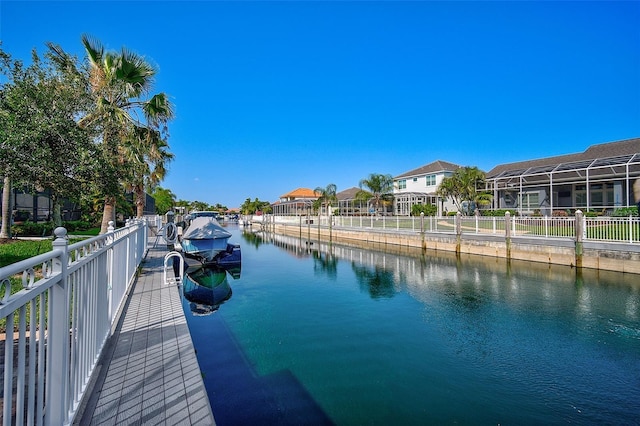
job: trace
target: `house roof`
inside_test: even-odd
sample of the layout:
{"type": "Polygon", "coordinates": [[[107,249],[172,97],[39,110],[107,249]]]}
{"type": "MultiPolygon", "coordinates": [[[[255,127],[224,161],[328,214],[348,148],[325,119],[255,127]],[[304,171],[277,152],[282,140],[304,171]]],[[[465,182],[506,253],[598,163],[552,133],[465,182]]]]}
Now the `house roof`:
{"type": "Polygon", "coordinates": [[[620,161],[624,161],[624,157],[632,158],[636,154],[640,155],[640,138],[630,139],[593,145],[585,151],[581,153],[570,154],[512,163],[501,164],[495,167],[486,174],[486,178],[495,178],[507,174],[512,175],[517,172],[521,174],[533,168],[541,168],[566,164],[567,167],[575,166],[577,168],[584,168],[586,162],[591,162],[595,160],[602,159],[620,157],[620,161]]]}
{"type": "Polygon", "coordinates": [[[321,195],[310,189],[306,188],[298,188],[286,194],[283,195],[282,194],[280,198],[292,198],[296,199],[301,198],[317,198],[321,195]]]}
{"type": "Polygon", "coordinates": [[[394,177],[394,179],[398,179],[415,176],[438,173],[439,172],[445,172],[449,171],[452,172],[460,168],[461,166],[451,163],[439,160],[431,163],[420,167],[416,169],[409,171],[394,177]]]}
{"type": "Polygon", "coordinates": [[[351,200],[355,199],[356,194],[361,190],[361,189],[357,187],[353,187],[348,189],[341,191],[336,194],[337,199],[340,201],[351,200]]]}

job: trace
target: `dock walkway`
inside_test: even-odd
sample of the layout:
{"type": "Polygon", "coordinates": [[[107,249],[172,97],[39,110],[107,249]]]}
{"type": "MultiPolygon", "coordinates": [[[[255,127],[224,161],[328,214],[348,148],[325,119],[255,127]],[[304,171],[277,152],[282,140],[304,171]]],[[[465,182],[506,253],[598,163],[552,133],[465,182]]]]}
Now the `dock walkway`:
{"type": "Polygon", "coordinates": [[[175,285],[165,285],[163,281],[165,246],[159,243],[157,247],[150,246],[148,254],[141,266],[141,271],[128,296],[116,327],[98,367],[97,378],[89,391],[90,396],[81,408],[74,424],[79,425],[215,425],[214,419],[181,303],[179,288],[175,285]]]}

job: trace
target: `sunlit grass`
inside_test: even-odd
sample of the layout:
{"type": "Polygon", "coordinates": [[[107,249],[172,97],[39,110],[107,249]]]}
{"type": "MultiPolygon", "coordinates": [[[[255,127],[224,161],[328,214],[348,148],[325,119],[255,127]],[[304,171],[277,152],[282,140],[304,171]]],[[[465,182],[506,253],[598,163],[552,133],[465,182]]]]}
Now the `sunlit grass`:
{"type": "MultiPolygon", "coordinates": [[[[44,239],[40,240],[10,240],[0,243],[0,268],[47,252],[52,250],[52,239],[44,239]]],[[[10,294],[14,294],[23,289],[21,273],[8,278],[11,284],[10,294]]],[[[0,319],[0,333],[5,333],[6,329],[6,318],[0,319]]],[[[35,265],[34,270],[37,278],[41,270],[42,265],[35,265]]],[[[82,240],[85,238],[73,238],[69,240],[69,245],[82,240]]],[[[27,305],[27,311],[30,311],[30,305],[27,305]]]]}

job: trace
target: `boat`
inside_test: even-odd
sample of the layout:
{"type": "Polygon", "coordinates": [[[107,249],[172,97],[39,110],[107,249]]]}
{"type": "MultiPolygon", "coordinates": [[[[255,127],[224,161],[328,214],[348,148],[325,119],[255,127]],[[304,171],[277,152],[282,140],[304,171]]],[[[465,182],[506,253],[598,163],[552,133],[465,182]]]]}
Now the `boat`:
{"type": "Polygon", "coordinates": [[[231,298],[232,291],[227,279],[227,272],[223,269],[212,267],[202,267],[188,269],[183,282],[183,293],[184,297],[189,303],[191,312],[195,316],[200,316],[209,315],[217,311],[221,304],[222,304],[231,298]]]}
{"type": "MultiPolygon", "coordinates": [[[[200,216],[192,219],[188,227],[183,233],[180,243],[183,253],[187,257],[199,260],[204,264],[211,263],[215,263],[216,258],[222,253],[230,251],[228,241],[232,234],[222,227],[214,217],[210,216],[200,216]]],[[[232,251],[234,246],[231,246],[232,251]]]]}

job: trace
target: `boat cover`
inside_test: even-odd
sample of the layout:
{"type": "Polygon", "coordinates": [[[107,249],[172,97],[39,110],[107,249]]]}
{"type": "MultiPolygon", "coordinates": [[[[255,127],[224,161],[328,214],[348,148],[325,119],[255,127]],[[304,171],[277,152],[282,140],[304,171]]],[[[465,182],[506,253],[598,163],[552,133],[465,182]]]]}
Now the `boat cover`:
{"type": "Polygon", "coordinates": [[[197,240],[220,239],[229,238],[232,234],[226,230],[219,224],[215,218],[211,217],[196,217],[191,222],[191,223],[182,236],[183,240],[197,240]]]}

